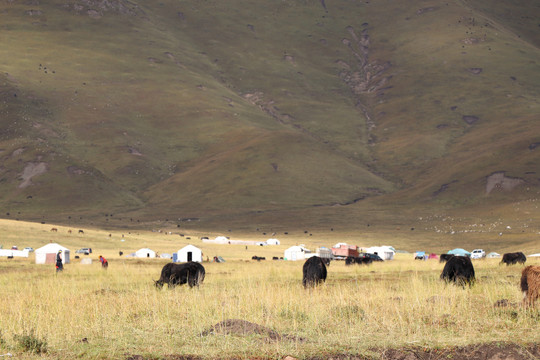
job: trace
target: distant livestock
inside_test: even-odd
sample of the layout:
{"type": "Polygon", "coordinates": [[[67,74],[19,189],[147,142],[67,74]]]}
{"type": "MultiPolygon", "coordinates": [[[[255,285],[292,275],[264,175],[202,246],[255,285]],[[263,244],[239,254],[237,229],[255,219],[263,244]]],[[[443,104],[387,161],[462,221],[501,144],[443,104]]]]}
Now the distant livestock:
{"type": "Polygon", "coordinates": [[[523,305],[527,307],[528,306],[534,306],[535,301],[540,297],[540,266],[529,265],[523,269],[521,279],[521,289],[523,293],[523,305]]]}
{"type": "Polygon", "coordinates": [[[327,274],[327,270],[324,261],[320,257],[314,256],[305,261],[303,268],[303,285],[305,288],[309,287],[313,287],[326,280],[327,274]]]}
{"type": "Polygon", "coordinates": [[[262,260],[266,260],[266,258],[264,257],[252,256],[252,260],[260,261],[262,260]]]}
{"type": "Polygon", "coordinates": [[[502,258],[501,263],[505,263],[508,267],[508,265],[513,265],[517,263],[524,264],[526,261],[526,256],[521,252],[515,252],[513,253],[505,253],[502,258]]]}
{"type": "Polygon", "coordinates": [[[202,283],[205,277],[205,269],[200,263],[194,262],[182,263],[184,264],[168,263],[162,269],[160,279],[155,282],[155,286],[161,289],[166,282],[169,288],[173,288],[177,285],[187,284],[191,287],[198,286],[202,283]]]}
{"type": "Polygon", "coordinates": [[[56,228],[51,228],[50,232],[51,231],[52,232],[56,232],[59,230],[56,228]]]}
{"type": "Polygon", "coordinates": [[[442,263],[444,262],[445,263],[453,256],[455,255],[452,254],[441,254],[440,257],[439,262],[442,263]]]}
{"type": "Polygon", "coordinates": [[[84,231],[80,229],[81,230],[78,230],[79,235],[80,234],[84,234],[84,231]]]}
{"type": "Polygon", "coordinates": [[[447,262],[444,267],[442,272],[440,278],[448,282],[453,282],[460,285],[464,286],[465,284],[472,285],[475,280],[475,273],[473,265],[470,258],[465,256],[452,256],[447,262]]]}

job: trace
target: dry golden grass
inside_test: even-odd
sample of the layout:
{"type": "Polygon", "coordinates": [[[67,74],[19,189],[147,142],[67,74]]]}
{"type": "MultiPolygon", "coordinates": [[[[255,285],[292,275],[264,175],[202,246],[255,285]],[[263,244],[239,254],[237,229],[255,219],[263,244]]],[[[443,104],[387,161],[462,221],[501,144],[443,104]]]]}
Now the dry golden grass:
{"type": "MultiPolygon", "coordinates": [[[[410,254],[398,254],[396,260],[365,266],[345,266],[343,262],[332,262],[326,284],[312,290],[304,290],[301,284],[302,262],[271,261],[256,262],[243,260],[256,253],[268,258],[285,247],[254,247],[215,245],[204,250],[211,256],[216,252],[230,260],[221,264],[205,262],[206,279],[200,288],[177,287],[173,290],[156,290],[153,284],[166,260],[152,259],[128,259],[117,255],[116,233],[109,238],[107,232],[85,228],[85,240],[74,234],[68,247],[89,246],[99,249],[91,255],[95,260],[92,265],[83,265],[73,258],[62,273],[55,275],[54,265],[35,265],[33,259],[0,259],[0,349],[2,354],[9,352],[20,358],[70,359],[74,358],[123,359],[134,353],[156,358],[170,354],[198,355],[206,358],[229,357],[251,358],[257,356],[277,358],[290,354],[300,358],[329,353],[351,354],[366,353],[372,348],[420,345],[434,348],[497,341],[528,343],[538,341],[539,308],[526,310],[518,306],[494,307],[496,300],[506,299],[511,303],[519,303],[521,299],[519,287],[520,266],[498,266],[498,259],[474,261],[478,282],[470,289],[445,284],[438,279],[443,265],[436,261],[414,261],[410,254]],[[201,332],[226,319],[241,319],[265,326],[291,338],[274,341],[256,334],[242,336],[221,334],[200,336],[201,332]],[[28,335],[47,344],[46,354],[34,354],[20,345],[20,335],[28,335]],[[109,270],[103,271],[96,260],[101,251],[109,260],[109,270]],[[109,246],[100,248],[101,241],[109,246]]],[[[50,226],[19,223],[18,233],[31,245],[40,238],[64,236],[65,228],[51,235],[50,226]],[[37,239],[27,238],[32,231],[37,239]]],[[[135,250],[151,239],[156,247],[165,249],[174,245],[178,236],[150,233],[125,235],[126,241],[134,241],[135,250]]],[[[3,234],[14,231],[17,224],[4,224],[3,234]]],[[[22,237],[9,238],[24,246],[22,237]]],[[[532,258],[526,264],[536,263],[532,258]]]]}

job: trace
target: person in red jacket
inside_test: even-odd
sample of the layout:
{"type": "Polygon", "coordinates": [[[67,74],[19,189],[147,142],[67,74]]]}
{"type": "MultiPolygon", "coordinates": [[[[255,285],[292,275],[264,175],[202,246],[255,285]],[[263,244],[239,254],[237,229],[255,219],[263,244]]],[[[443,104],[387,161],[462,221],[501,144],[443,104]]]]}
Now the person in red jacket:
{"type": "Polygon", "coordinates": [[[104,257],[100,255],[99,257],[100,263],[101,261],[102,268],[106,269],[107,267],[108,269],[108,262],[104,257]]]}

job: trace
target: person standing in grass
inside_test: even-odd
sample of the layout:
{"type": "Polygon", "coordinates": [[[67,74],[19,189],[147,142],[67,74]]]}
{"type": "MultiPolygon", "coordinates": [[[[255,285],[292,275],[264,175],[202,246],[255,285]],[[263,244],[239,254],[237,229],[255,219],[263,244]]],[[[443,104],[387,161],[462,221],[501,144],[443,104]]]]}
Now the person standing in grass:
{"type": "Polygon", "coordinates": [[[62,256],[62,250],[59,250],[56,257],[56,272],[63,271],[63,264],[61,254],[62,256]]]}
{"type": "Polygon", "coordinates": [[[107,269],[108,267],[108,262],[104,257],[100,255],[99,258],[100,263],[101,261],[102,268],[107,269]]]}

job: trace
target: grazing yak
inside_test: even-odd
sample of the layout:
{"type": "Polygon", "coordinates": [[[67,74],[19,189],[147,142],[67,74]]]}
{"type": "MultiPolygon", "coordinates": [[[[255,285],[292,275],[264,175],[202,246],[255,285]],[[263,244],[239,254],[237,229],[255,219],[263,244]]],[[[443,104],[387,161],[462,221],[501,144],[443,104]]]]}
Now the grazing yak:
{"type": "Polygon", "coordinates": [[[323,259],[316,256],[312,256],[306,261],[303,266],[303,284],[304,288],[316,286],[320,283],[325,281],[327,276],[327,271],[326,266],[323,259]]]}
{"type": "Polygon", "coordinates": [[[452,254],[441,254],[440,257],[440,263],[446,262],[453,256],[455,255],[452,254]]]}
{"type": "Polygon", "coordinates": [[[193,262],[179,264],[175,263],[168,263],[162,268],[160,280],[155,281],[155,286],[161,289],[166,282],[169,288],[173,288],[177,285],[181,285],[187,283],[190,287],[199,286],[203,281],[205,277],[205,268],[199,263],[193,262]]]}
{"type": "Polygon", "coordinates": [[[472,285],[475,280],[475,273],[473,265],[470,258],[465,256],[452,256],[447,262],[444,267],[442,272],[440,278],[448,282],[453,282],[460,285],[464,286],[466,284],[472,285]]]}
{"type": "Polygon", "coordinates": [[[521,289],[523,293],[523,306],[534,306],[535,301],[540,297],[540,266],[529,265],[523,269],[521,279],[521,289]]]}
{"type": "Polygon", "coordinates": [[[526,261],[526,256],[521,252],[516,252],[514,253],[505,253],[502,258],[501,263],[505,263],[508,267],[508,265],[512,265],[517,263],[524,264],[526,261]]]}

